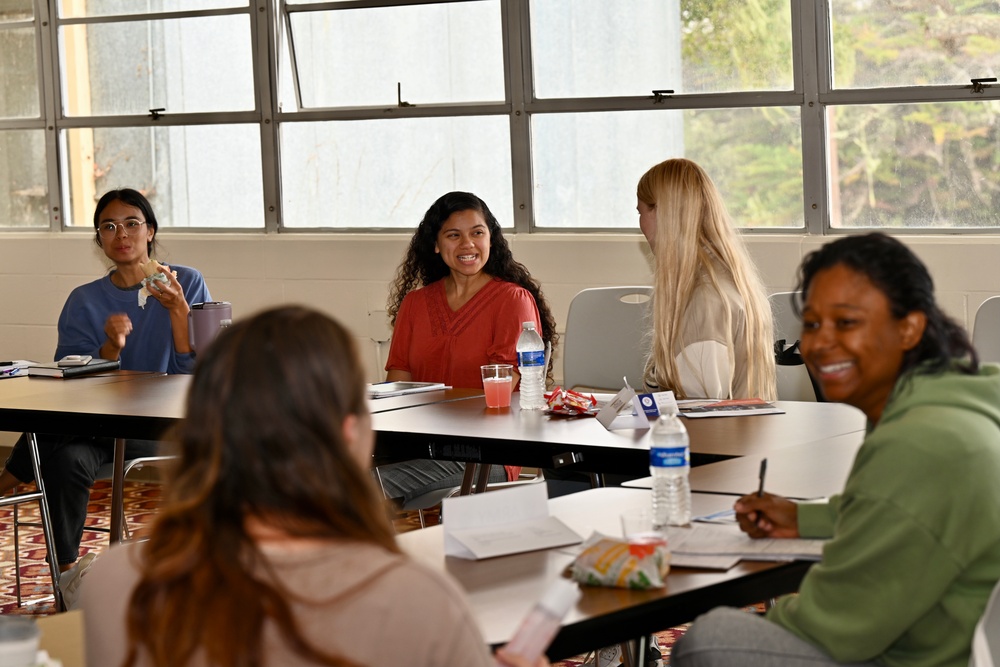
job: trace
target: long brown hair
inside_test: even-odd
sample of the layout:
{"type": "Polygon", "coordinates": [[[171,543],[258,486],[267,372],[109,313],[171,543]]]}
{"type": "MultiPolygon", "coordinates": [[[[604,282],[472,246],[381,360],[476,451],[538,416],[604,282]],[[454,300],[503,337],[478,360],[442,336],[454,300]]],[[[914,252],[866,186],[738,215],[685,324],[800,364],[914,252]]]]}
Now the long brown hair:
{"type": "Polygon", "coordinates": [[[302,635],[293,617],[289,594],[276,581],[245,523],[249,518],[294,538],[345,539],[377,544],[392,552],[399,551],[370,475],[353,459],[342,430],[345,419],[353,414],[367,424],[368,417],[362,372],[351,337],[341,325],[321,313],[301,307],[284,307],[263,312],[225,330],[199,359],[187,399],[186,418],[173,434],[180,447],[180,457],[169,482],[166,506],[156,519],[140,557],[140,577],[127,611],[128,651],[125,665],[136,665],[140,655],[157,667],[186,665],[196,652],[218,667],[254,667],[264,664],[263,625],[270,623],[295,652],[322,665],[349,665],[351,661],[316,649],[302,635]]]}

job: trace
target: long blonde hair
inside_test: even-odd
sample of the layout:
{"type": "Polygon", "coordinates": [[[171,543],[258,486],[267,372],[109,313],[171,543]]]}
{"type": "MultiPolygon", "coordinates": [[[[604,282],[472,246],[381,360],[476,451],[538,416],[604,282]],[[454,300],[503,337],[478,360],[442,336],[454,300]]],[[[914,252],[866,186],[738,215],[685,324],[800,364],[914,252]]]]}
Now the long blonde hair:
{"type": "MultiPolygon", "coordinates": [[[[723,297],[719,271],[727,271],[743,301],[746,320],[744,344],[747,351],[747,388],[749,396],[772,400],[776,398],[776,379],[773,354],[773,320],[764,287],[756,268],[730,218],[716,186],[702,168],[690,160],[679,158],[667,160],[649,169],[638,182],[637,196],[640,201],[655,209],[656,231],[652,249],[655,259],[652,341],[645,373],[646,383],[672,389],[683,398],[683,389],[674,355],[675,345],[681,338],[686,313],[693,293],[702,276],[706,275],[714,289],[723,297]]],[[[735,365],[734,341],[727,340],[731,371],[735,365]]],[[[727,307],[725,314],[726,331],[732,331],[732,314],[727,307]]]]}

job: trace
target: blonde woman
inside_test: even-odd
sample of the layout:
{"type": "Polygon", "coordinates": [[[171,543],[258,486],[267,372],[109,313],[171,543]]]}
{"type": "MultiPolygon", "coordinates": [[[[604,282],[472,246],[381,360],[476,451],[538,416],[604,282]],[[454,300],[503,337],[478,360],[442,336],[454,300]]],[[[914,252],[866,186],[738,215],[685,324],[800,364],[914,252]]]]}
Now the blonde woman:
{"type": "Polygon", "coordinates": [[[714,183],[703,169],[690,160],[677,158],[655,165],[638,181],[637,192],[640,227],[653,252],[655,264],[652,340],[644,378],[647,389],[673,390],[678,398],[776,398],[772,315],[760,277],[729,216],[714,183]]]}

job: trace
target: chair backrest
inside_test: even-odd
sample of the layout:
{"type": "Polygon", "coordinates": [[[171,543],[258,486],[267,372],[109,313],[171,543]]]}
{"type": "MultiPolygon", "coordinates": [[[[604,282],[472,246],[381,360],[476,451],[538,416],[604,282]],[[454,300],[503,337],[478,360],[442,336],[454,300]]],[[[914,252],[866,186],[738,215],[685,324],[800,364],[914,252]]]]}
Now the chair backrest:
{"type": "Polygon", "coordinates": [[[983,614],[974,631],[969,667],[1000,667],[1000,582],[994,588],[983,614]]]}
{"type": "Polygon", "coordinates": [[[617,391],[623,387],[622,378],[626,377],[633,388],[641,389],[643,385],[643,372],[648,354],[652,288],[648,286],[623,286],[586,289],[578,293],[570,303],[563,348],[563,365],[564,385],[569,388],[580,387],[617,391]]]}
{"type": "Polygon", "coordinates": [[[772,294],[768,297],[770,304],[775,330],[775,340],[785,339],[790,345],[800,338],[801,324],[799,317],[795,313],[793,305],[800,292],[780,292],[772,294]]]}
{"type": "MultiPolygon", "coordinates": [[[[785,340],[786,347],[793,345],[800,338],[801,328],[800,318],[796,315],[793,305],[800,292],[779,292],[769,296],[775,331],[775,341],[785,340]]],[[[805,365],[777,365],[777,391],[779,400],[816,401],[817,396],[805,365]]]]}
{"type": "Polygon", "coordinates": [[[978,309],[975,318],[972,341],[981,361],[1000,362],[1000,296],[994,296],[985,300],[978,309]]]}

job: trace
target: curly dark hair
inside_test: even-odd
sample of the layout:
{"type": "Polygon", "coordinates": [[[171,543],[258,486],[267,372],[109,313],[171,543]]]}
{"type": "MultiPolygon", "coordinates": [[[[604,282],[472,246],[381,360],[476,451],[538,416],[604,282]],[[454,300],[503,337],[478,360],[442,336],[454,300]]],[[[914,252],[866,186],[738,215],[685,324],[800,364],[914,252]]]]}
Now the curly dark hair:
{"type": "Polygon", "coordinates": [[[799,301],[795,305],[797,313],[801,316],[802,304],[814,278],[819,272],[839,264],[864,275],[887,297],[893,318],[900,319],[915,311],[924,313],[927,321],[925,330],[918,345],[904,354],[900,377],[920,365],[919,372],[928,374],[940,372],[955,366],[963,372],[974,375],[978,370],[978,356],[964,328],[943,313],[935,301],[933,280],[926,266],[908,247],[898,240],[883,233],[877,233],[849,236],[834,241],[807,255],[799,269],[798,278],[799,301]]]}
{"type": "MultiPolygon", "coordinates": [[[[526,267],[514,259],[499,223],[484,201],[473,193],[455,191],[447,193],[435,201],[425,214],[413,236],[404,259],[398,270],[391,286],[387,306],[390,322],[394,327],[399,309],[405,296],[411,291],[428,285],[449,275],[450,270],[435,249],[438,234],[445,221],[454,213],[471,210],[480,213],[486,222],[490,235],[490,254],[483,270],[488,275],[517,285],[527,290],[533,297],[540,316],[542,328],[541,335],[544,342],[552,344],[553,358],[558,339],[554,317],[543,295],[538,281],[532,278],[526,267]]],[[[551,365],[547,373],[551,381],[551,365]]]]}

